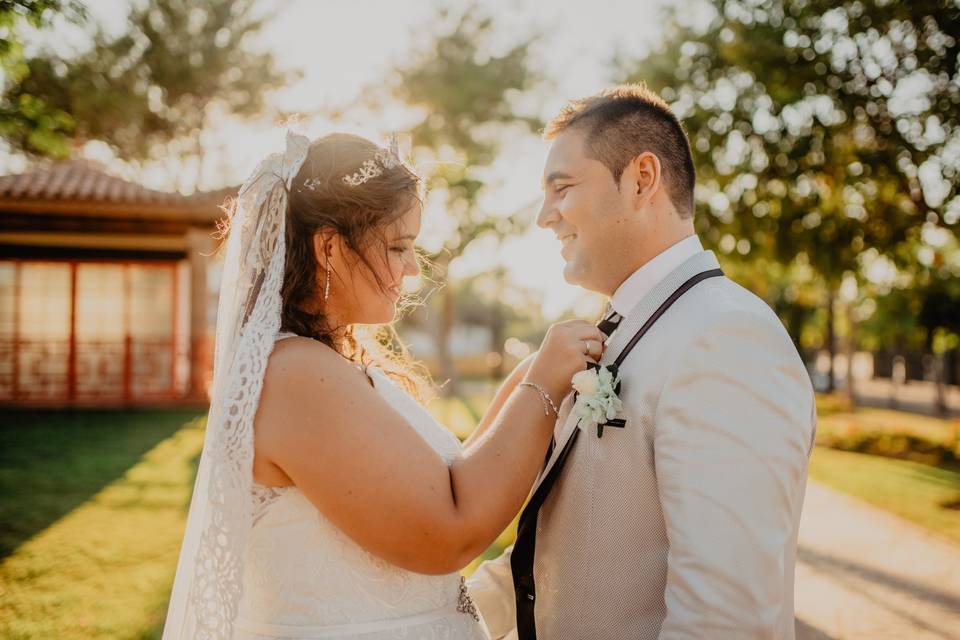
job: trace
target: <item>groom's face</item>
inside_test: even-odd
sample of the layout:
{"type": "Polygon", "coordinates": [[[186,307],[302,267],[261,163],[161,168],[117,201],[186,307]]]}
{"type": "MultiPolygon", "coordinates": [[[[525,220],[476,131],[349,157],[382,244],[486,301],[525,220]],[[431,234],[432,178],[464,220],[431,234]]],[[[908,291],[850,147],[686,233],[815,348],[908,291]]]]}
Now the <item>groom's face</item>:
{"type": "Polygon", "coordinates": [[[543,178],[544,202],[537,219],[538,226],[552,230],[561,244],[561,254],[565,261],[564,276],[569,283],[610,295],[611,275],[607,273],[619,234],[623,234],[627,211],[628,199],[623,197],[609,169],[601,162],[587,156],[585,152],[585,133],[574,128],[563,131],[554,139],[546,161],[543,178]]]}

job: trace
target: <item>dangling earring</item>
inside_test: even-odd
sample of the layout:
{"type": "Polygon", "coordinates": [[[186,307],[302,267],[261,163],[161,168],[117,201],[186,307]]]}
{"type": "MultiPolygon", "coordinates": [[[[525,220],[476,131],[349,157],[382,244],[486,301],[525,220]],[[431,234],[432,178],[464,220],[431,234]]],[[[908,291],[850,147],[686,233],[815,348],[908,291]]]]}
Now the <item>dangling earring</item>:
{"type": "Polygon", "coordinates": [[[330,286],[330,275],[329,260],[329,256],[327,256],[326,261],[324,295],[324,303],[326,304],[328,300],[329,296],[330,286]]]}

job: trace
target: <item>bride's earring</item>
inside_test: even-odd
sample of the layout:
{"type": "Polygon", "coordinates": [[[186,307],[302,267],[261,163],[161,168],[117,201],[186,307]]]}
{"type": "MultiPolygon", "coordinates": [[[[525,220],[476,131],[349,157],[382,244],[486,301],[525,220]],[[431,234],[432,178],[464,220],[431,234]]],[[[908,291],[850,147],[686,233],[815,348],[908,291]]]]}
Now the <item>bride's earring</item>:
{"type": "Polygon", "coordinates": [[[330,275],[329,260],[329,256],[327,256],[326,261],[326,266],[325,270],[326,274],[325,276],[324,297],[324,303],[326,304],[328,300],[329,296],[330,286],[330,275]]]}

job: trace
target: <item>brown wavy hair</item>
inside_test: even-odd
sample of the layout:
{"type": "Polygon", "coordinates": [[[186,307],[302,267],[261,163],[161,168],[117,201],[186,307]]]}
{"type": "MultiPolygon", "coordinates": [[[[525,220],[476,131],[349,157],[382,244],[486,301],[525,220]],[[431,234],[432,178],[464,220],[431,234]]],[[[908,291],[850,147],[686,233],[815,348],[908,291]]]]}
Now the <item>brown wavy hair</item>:
{"type": "MultiPolygon", "coordinates": [[[[378,327],[371,332],[360,332],[352,326],[332,327],[321,303],[323,283],[317,281],[317,262],[313,242],[314,235],[324,229],[332,229],[361,260],[385,295],[387,286],[371,262],[372,251],[382,250],[386,254],[385,228],[421,201],[421,179],[402,162],[391,168],[381,167],[382,173],[355,187],[343,182],[343,176],[352,174],[381,149],[364,137],[335,132],[311,142],[306,160],[291,183],[285,231],[286,239],[284,274],[282,288],[281,330],[317,340],[337,350],[333,337],[338,330],[345,330],[345,340],[340,349],[342,355],[362,365],[375,364],[420,400],[426,401],[431,385],[426,369],[413,361],[391,324],[378,327]]],[[[400,304],[410,306],[412,301],[408,298],[400,304]]],[[[340,279],[340,275],[333,271],[332,279],[340,279]]]]}

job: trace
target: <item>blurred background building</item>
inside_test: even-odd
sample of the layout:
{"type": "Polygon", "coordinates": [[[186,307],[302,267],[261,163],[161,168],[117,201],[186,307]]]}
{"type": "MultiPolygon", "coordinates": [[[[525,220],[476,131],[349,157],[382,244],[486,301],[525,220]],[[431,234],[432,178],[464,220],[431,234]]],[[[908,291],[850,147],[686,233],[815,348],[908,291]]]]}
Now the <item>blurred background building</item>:
{"type": "Polygon", "coordinates": [[[78,161],[41,163],[25,173],[0,177],[0,405],[24,407],[130,406],[205,402],[211,355],[211,308],[215,309],[217,289],[210,263],[215,249],[213,233],[225,192],[199,193],[189,197],[155,190],[112,176],[94,162],[78,161]]]}

